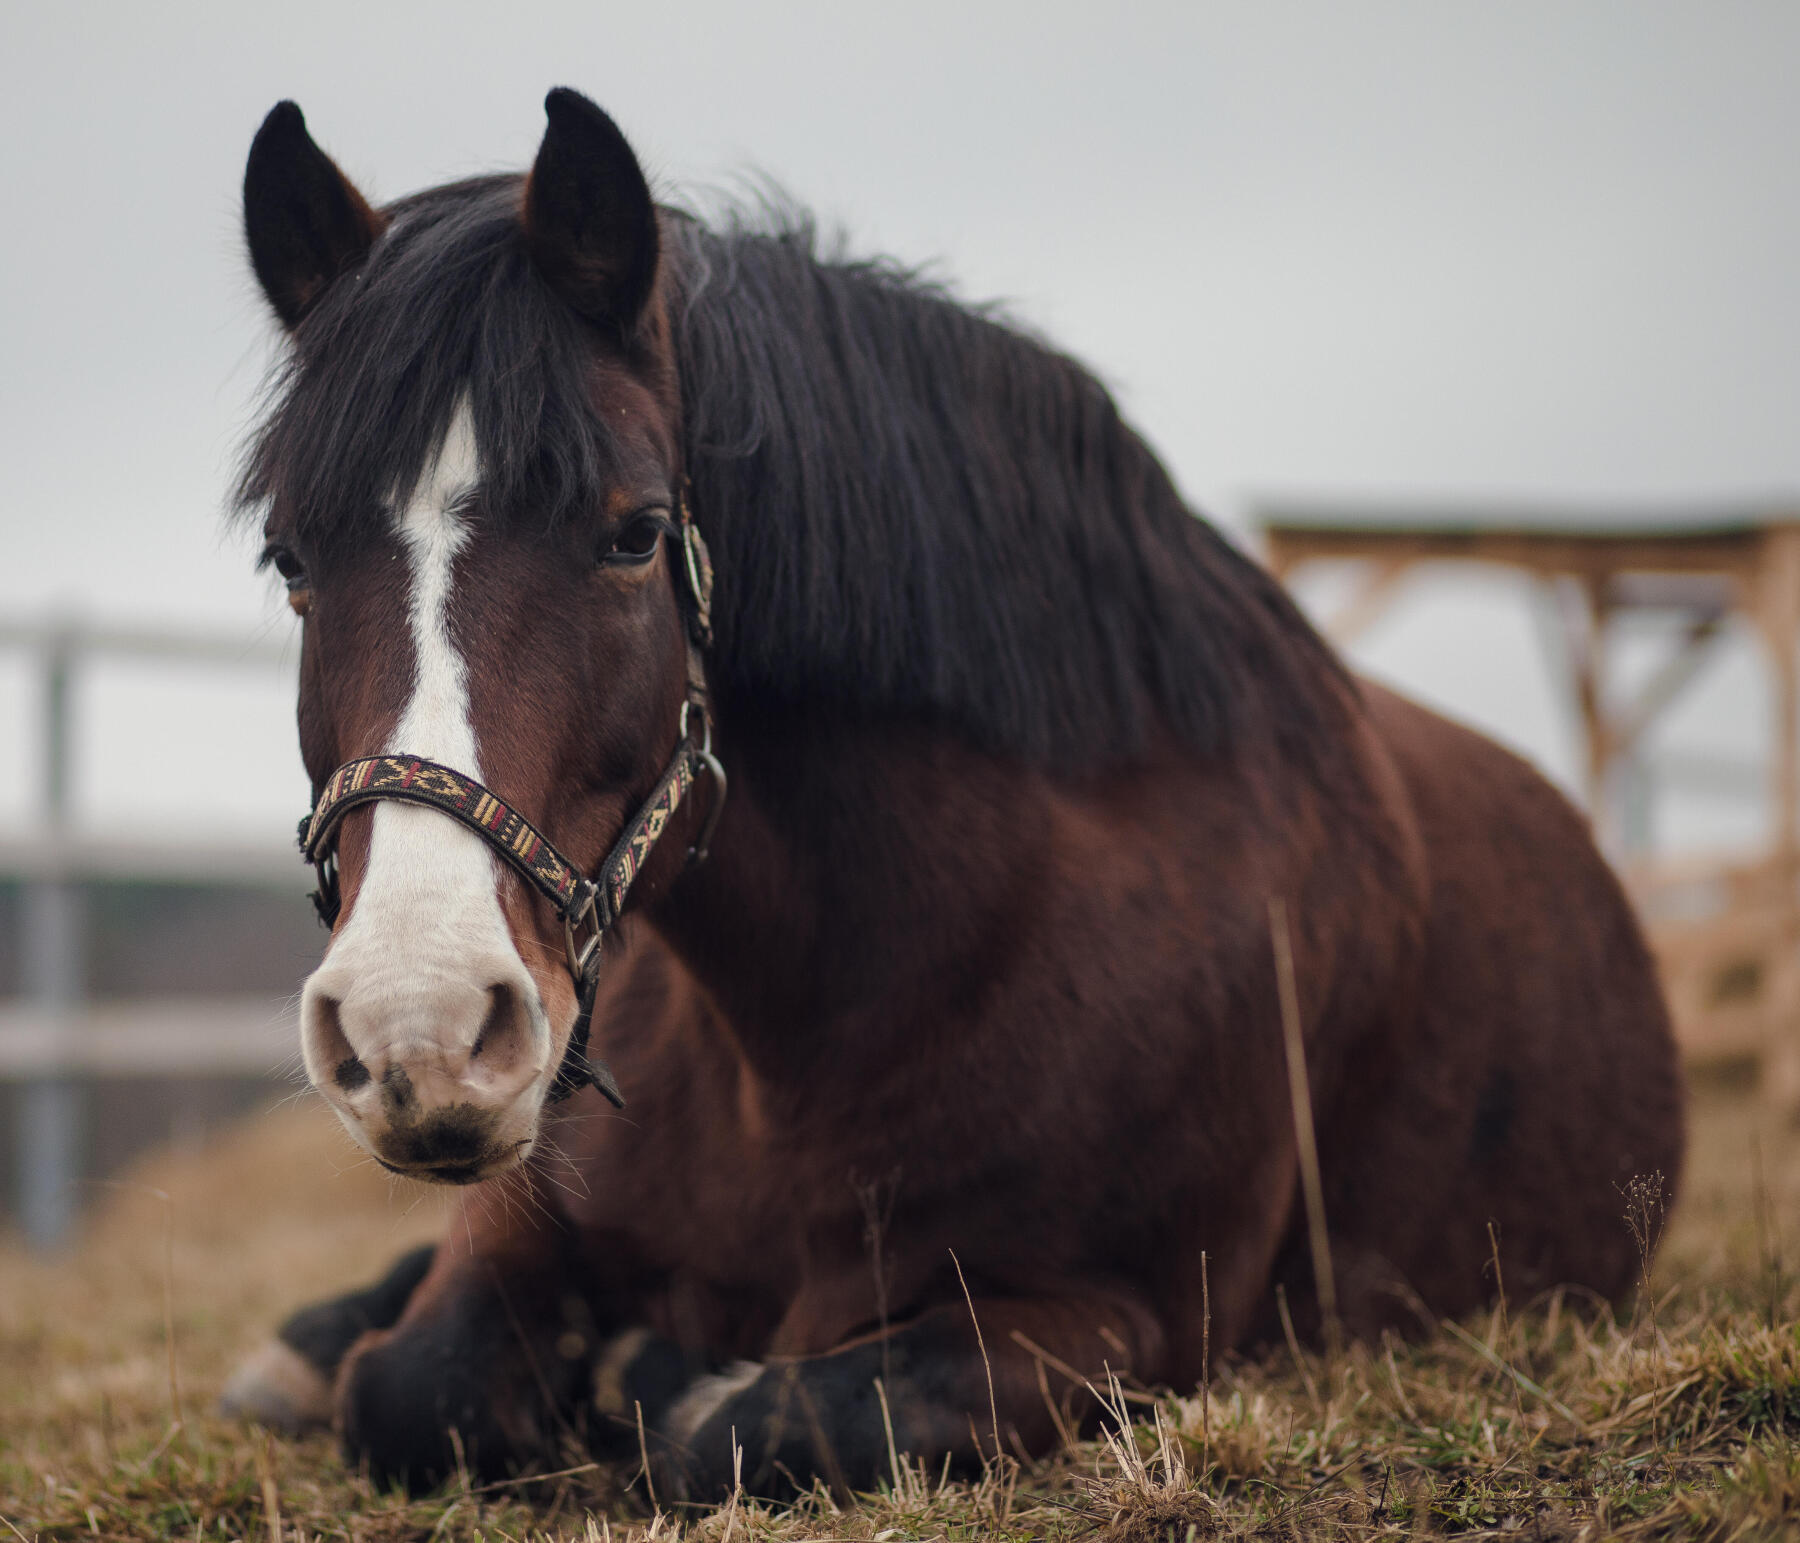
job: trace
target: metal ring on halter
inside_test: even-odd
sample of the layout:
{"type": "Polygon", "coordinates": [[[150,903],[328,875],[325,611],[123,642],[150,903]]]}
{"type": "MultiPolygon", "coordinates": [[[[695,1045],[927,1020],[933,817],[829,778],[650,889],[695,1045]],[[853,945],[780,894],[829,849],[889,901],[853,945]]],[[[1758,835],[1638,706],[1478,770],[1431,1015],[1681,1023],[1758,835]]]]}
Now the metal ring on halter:
{"type": "Polygon", "coordinates": [[[702,725],[701,743],[691,751],[712,780],[713,789],[699,834],[687,853],[687,864],[691,867],[704,863],[709,855],[710,844],[723,811],[728,788],[728,780],[724,769],[712,752],[712,732],[710,715],[703,702],[690,698],[682,703],[678,725],[680,740],[690,743],[689,712],[691,707],[698,706],[702,725]]]}
{"type": "Polygon", "coordinates": [[[682,702],[678,722],[678,738],[684,742],[690,739],[689,713],[691,708],[698,706],[702,725],[702,740],[695,753],[705,760],[711,761],[712,734],[710,716],[704,704],[691,697],[682,702]]]}
{"type": "Polygon", "coordinates": [[[334,849],[320,858],[315,869],[319,886],[312,898],[320,918],[328,928],[335,925],[341,906],[338,863],[336,853],[334,849]]]}

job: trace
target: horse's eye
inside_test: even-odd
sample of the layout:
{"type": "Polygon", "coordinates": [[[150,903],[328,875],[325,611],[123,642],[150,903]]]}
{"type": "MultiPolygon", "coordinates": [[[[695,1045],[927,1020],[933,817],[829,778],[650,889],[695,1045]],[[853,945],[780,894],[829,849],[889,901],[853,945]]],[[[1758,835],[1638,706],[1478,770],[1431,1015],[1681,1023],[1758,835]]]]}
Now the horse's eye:
{"type": "Polygon", "coordinates": [[[311,583],[303,564],[289,548],[271,544],[263,553],[261,565],[273,566],[286,584],[289,606],[299,615],[304,616],[310,607],[311,583]]]}
{"type": "Polygon", "coordinates": [[[671,528],[666,518],[660,514],[638,515],[626,524],[602,559],[608,565],[640,565],[649,561],[656,553],[661,536],[671,528]]]}

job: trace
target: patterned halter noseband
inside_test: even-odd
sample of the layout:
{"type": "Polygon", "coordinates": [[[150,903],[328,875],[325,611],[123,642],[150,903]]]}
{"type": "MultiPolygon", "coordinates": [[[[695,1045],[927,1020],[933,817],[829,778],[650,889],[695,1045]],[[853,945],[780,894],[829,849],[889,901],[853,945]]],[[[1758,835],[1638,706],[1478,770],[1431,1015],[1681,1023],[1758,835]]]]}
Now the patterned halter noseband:
{"type": "Polygon", "coordinates": [[[606,1065],[587,1054],[599,978],[602,940],[622,912],[631,887],[673,815],[703,772],[713,781],[712,796],[700,834],[687,856],[690,867],[704,860],[728,791],[725,773],[712,752],[703,652],[711,643],[712,567],[682,491],[675,502],[686,586],[681,586],[687,622],[687,693],[680,713],[678,743],[671,762],[592,879],[558,851],[528,820],[476,780],[439,763],[404,754],[367,757],[344,763],[328,778],[298,830],[301,855],[316,868],[320,886],[312,898],[324,924],[334,926],[341,907],[336,857],[336,832],[343,817],[357,806],[386,799],[430,806],[465,825],[550,902],[564,927],[566,961],[577,988],[578,1014],[549,1098],[560,1102],[584,1085],[593,1085],[618,1108],[625,1101],[606,1065]]]}

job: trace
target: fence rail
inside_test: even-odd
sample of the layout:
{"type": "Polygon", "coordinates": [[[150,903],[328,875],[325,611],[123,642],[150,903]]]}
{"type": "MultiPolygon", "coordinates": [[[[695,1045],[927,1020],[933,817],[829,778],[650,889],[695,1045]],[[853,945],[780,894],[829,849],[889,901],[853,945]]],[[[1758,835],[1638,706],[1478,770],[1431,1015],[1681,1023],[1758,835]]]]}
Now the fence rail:
{"type": "Polygon", "coordinates": [[[260,995],[212,995],[112,1000],[94,1003],[71,1015],[48,1017],[30,1005],[0,1005],[0,1080],[79,1076],[163,1076],[203,1069],[211,1073],[256,1076],[274,1074],[297,1063],[293,999],[260,995]]]}
{"type": "Polygon", "coordinates": [[[273,844],[229,844],[212,841],[160,842],[87,835],[39,838],[0,836],[0,875],[29,882],[59,878],[87,881],[124,880],[166,880],[172,882],[205,882],[289,890],[305,884],[307,877],[295,847],[273,844]]]}

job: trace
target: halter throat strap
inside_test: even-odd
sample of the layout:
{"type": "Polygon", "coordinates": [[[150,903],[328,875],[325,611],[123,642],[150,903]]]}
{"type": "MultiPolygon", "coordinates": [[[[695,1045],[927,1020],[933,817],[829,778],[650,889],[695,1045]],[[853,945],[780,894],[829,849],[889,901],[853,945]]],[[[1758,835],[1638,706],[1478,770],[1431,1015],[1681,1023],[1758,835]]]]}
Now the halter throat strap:
{"type": "Polygon", "coordinates": [[[591,879],[527,819],[474,778],[426,758],[403,754],[365,757],[342,764],[328,779],[298,830],[299,851],[319,876],[312,900],[325,926],[334,926],[342,906],[335,842],[341,821],[353,808],[386,799],[434,808],[468,828],[552,905],[564,928],[566,962],[577,987],[577,1018],[549,1097],[554,1103],[591,1084],[620,1109],[625,1101],[607,1067],[587,1054],[600,971],[603,939],[624,910],[630,890],[674,814],[704,772],[712,781],[712,795],[699,836],[686,855],[688,867],[704,861],[726,797],[727,777],[713,753],[703,651],[710,646],[712,570],[705,543],[692,522],[684,489],[676,501],[685,584],[678,586],[687,620],[687,685],[678,726],[678,742],[670,762],[591,879]]]}

